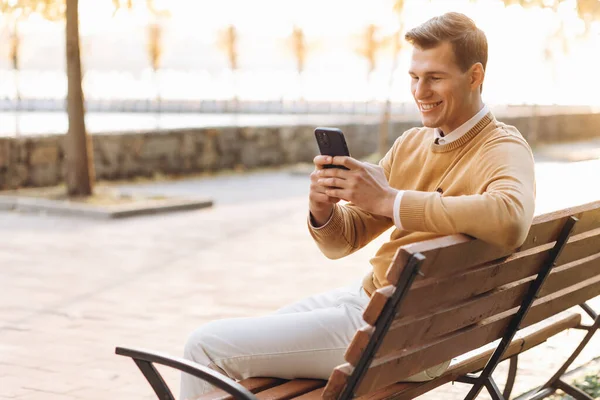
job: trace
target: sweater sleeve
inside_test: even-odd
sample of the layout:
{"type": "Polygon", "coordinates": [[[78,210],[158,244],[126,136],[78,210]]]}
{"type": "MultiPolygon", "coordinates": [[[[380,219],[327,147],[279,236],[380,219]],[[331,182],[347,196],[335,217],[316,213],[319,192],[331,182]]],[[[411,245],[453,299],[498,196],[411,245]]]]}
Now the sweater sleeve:
{"type": "Polygon", "coordinates": [[[466,234],[506,249],[515,249],[525,241],[534,214],[535,192],[534,161],[530,148],[522,138],[507,135],[486,143],[473,166],[474,186],[482,181],[483,193],[463,196],[444,196],[436,192],[405,191],[400,207],[400,217],[403,227],[407,230],[439,233],[445,235],[459,233],[466,234]]]}
{"type": "MultiPolygon", "coordinates": [[[[393,225],[393,219],[370,213],[351,203],[342,205],[338,204],[334,205],[333,212],[328,222],[320,227],[313,227],[309,214],[308,221],[309,232],[324,255],[331,259],[338,259],[348,255],[362,248],[388,229],[393,225]]],[[[394,152],[397,147],[397,143],[401,140],[402,135],[379,163],[384,170],[388,182],[393,163],[394,152]]]]}

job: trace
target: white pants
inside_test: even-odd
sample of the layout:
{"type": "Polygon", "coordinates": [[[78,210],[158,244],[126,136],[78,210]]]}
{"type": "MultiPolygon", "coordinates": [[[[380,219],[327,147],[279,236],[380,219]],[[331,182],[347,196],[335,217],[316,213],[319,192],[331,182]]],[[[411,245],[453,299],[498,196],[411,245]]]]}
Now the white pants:
{"type": "MultiPolygon", "coordinates": [[[[193,332],[186,344],[184,352],[185,358],[221,372],[236,380],[252,377],[274,377],[287,379],[300,378],[328,379],[335,367],[345,362],[344,354],[357,329],[366,324],[361,316],[370,299],[360,284],[361,283],[312,296],[278,310],[272,314],[260,317],[227,319],[210,322],[193,332]]],[[[180,400],[193,399],[215,388],[205,382],[182,372],[180,400]]],[[[410,378],[415,381],[429,380],[440,375],[447,369],[449,361],[410,378]]]]}

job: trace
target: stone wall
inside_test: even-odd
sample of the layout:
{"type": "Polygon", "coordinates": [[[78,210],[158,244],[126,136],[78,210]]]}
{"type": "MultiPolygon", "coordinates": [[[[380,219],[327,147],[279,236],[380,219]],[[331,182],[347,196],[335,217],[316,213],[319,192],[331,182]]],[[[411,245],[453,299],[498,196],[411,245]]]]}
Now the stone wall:
{"type": "MultiPolygon", "coordinates": [[[[318,153],[312,126],[284,127],[268,127],[201,129],[181,129],[156,132],[93,134],[94,156],[97,179],[104,180],[126,179],[141,176],[151,176],[156,173],[167,174],[185,174],[234,168],[238,167],[251,168],[308,162],[318,153]]],[[[0,138],[0,190],[20,187],[53,185],[64,181],[65,163],[64,134],[41,137],[13,138],[0,138]]],[[[544,115],[538,118],[527,117],[499,118],[505,123],[516,126],[531,143],[580,140],[600,136],[600,114],[544,115]]],[[[352,156],[363,157],[376,151],[378,125],[342,124],[337,126],[344,131],[352,156]]],[[[419,122],[392,123],[389,145],[403,132],[419,122]]]]}

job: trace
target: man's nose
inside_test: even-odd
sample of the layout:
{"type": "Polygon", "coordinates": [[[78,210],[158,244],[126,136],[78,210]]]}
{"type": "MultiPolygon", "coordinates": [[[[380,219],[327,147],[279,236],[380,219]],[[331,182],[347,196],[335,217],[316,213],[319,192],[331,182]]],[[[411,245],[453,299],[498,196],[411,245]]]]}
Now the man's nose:
{"type": "Polygon", "coordinates": [[[422,81],[420,81],[416,83],[415,94],[415,98],[418,100],[422,100],[426,99],[431,95],[431,91],[428,85],[421,80],[422,81]]]}

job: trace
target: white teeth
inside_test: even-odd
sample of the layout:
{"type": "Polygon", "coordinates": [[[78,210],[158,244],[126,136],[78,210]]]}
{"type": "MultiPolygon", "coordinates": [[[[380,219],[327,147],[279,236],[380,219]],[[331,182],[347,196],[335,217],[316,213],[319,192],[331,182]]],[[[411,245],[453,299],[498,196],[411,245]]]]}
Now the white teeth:
{"type": "Polygon", "coordinates": [[[440,102],[436,103],[434,103],[426,104],[422,103],[420,104],[422,109],[425,110],[430,110],[442,103],[440,102]]]}

